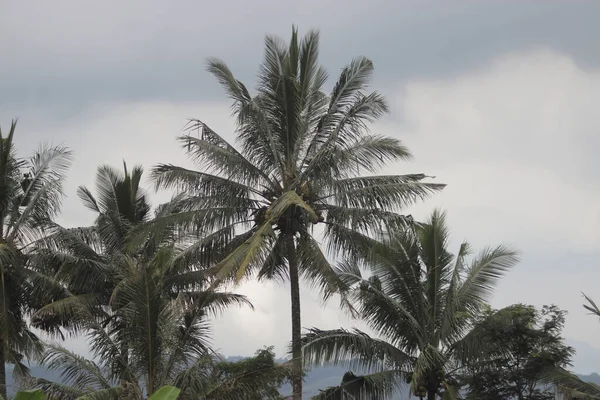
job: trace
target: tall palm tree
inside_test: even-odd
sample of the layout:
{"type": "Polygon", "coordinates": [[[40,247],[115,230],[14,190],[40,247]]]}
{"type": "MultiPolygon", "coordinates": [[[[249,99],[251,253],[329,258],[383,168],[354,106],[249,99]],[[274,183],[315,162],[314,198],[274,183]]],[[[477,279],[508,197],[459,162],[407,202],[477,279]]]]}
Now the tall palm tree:
{"type": "MultiPolygon", "coordinates": [[[[181,212],[155,224],[176,222],[199,233],[201,238],[181,255],[213,266],[219,280],[234,275],[238,280],[256,273],[259,278],[290,280],[292,328],[292,353],[296,368],[293,383],[294,399],[301,399],[302,385],[300,346],[301,336],[300,291],[299,280],[301,276],[322,290],[325,298],[339,288],[335,274],[313,233],[315,225],[322,225],[328,250],[349,256],[356,252],[356,243],[366,241],[370,230],[404,225],[406,219],[398,213],[403,207],[440,189],[443,185],[422,182],[427,178],[424,174],[380,176],[367,175],[394,161],[410,159],[410,153],[398,139],[370,134],[367,126],[389,110],[381,93],[367,91],[367,84],[373,72],[373,63],[365,57],[357,57],[343,70],[329,95],[322,90],[328,75],[318,62],[319,33],[312,30],[301,40],[294,28],[288,45],[276,37],[266,36],[264,61],[260,66],[257,86],[254,95],[232,73],[222,61],[210,58],[207,70],[214,75],[233,101],[233,112],[236,119],[239,150],[199,120],[192,121],[190,129],[198,129],[200,136],[184,135],[180,140],[187,153],[198,165],[198,171],[163,163],[154,168],[153,175],[158,187],[177,188],[189,195],[181,205],[181,212]]],[[[153,225],[147,225],[141,233],[152,230],[153,225]]]]}
{"type": "Polygon", "coordinates": [[[84,205],[97,214],[93,225],[85,227],[65,228],[57,224],[51,225],[47,235],[36,243],[35,262],[55,284],[63,287],[62,293],[56,293],[55,300],[34,315],[33,322],[63,336],[59,328],[65,328],[77,333],[85,322],[78,319],[83,315],[77,311],[82,302],[86,303],[90,312],[100,319],[109,319],[114,325],[121,322],[109,318],[110,312],[109,300],[120,278],[120,268],[124,267],[121,261],[124,255],[130,255],[125,246],[128,232],[137,225],[149,219],[150,215],[150,206],[144,190],[140,187],[143,171],[142,166],[136,166],[130,171],[123,161],[123,172],[105,164],[98,167],[96,178],[96,196],[85,186],[78,187],[78,194],[84,205]]]}
{"type": "MultiPolygon", "coordinates": [[[[37,242],[36,264],[44,267],[46,274],[58,285],[62,285],[64,291],[55,296],[56,300],[45,305],[33,315],[33,321],[62,335],[58,328],[68,328],[73,334],[92,329],[97,323],[104,327],[110,327],[110,331],[116,336],[125,335],[127,320],[121,313],[117,313],[124,305],[118,302],[115,294],[123,284],[124,277],[131,273],[133,264],[142,270],[147,269],[164,246],[172,247],[175,240],[175,232],[168,226],[156,231],[135,248],[127,247],[129,232],[136,226],[150,219],[150,206],[145,192],[140,186],[143,173],[142,167],[136,165],[130,172],[124,162],[123,172],[106,165],[99,166],[96,179],[96,196],[83,185],[78,190],[78,194],[86,206],[97,214],[94,224],[90,227],[74,228],[64,228],[56,224],[52,226],[51,234],[37,242]]],[[[119,336],[119,344],[122,348],[121,358],[126,361],[132,348],[123,338],[119,336]]],[[[163,217],[172,212],[171,204],[158,206],[154,217],[163,217]]],[[[197,280],[187,284],[200,284],[201,277],[192,273],[189,277],[197,280]]],[[[191,272],[187,265],[182,265],[178,272],[191,272]]],[[[115,363],[115,369],[122,367],[125,363],[115,363]]]]}
{"type": "Polygon", "coordinates": [[[35,283],[39,278],[39,272],[30,266],[31,244],[43,236],[52,219],[58,212],[62,197],[62,186],[71,158],[71,153],[66,148],[60,147],[41,146],[29,159],[21,159],[17,157],[13,141],[17,122],[13,121],[6,137],[0,129],[0,395],[6,399],[6,362],[14,364],[16,373],[26,373],[28,369],[22,364],[23,357],[30,357],[41,349],[40,342],[34,333],[30,331],[25,320],[40,303],[42,296],[35,283]]]}
{"type": "Polygon", "coordinates": [[[102,394],[112,399],[119,386],[134,391],[139,397],[143,392],[150,395],[162,386],[173,383],[191,384],[184,376],[197,376],[192,369],[210,353],[209,338],[209,318],[231,306],[251,305],[243,295],[209,289],[207,284],[196,271],[182,270],[174,260],[178,250],[172,246],[162,246],[151,259],[143,262],[130,256],[123,256],[118,285],[114,289],[110,301],[112,311],[110,317],[123,322],[117,325],[109,325],[106,320],[99,321],[90,314],[85,304],[81,304],[76,310],[87,317],[84,327],[87,331],[92,353],[98,364],[83,359],[60,347],[52,346],[46,356],[46,360],[50,367],[62,370],[70,387],[37,381],[49,393],[61,399],[76,398],[88,392],[101,392],[94,395],[98,397],[102,394]]]}
{"type": "Polygon", "coordinates": [[[394,391],[405,378],[411,383],[411,392],[418,397],[433,400],[444,394],[444,399],[454,399],[456,387],[452,374],[470,356],[475,355],[482,344],[472,330],[474,320],[491,294],[498,279],[517,262],[517,253],[503,246],[487,248],[469,262],[470,247],[467,242],[462,244],[455,257],[447,248],[449,237],[444,214],[436,210],[425,224],[417,224],[410,230],[390,233],[389,237],[372,245],[374,252],[365,262],[373,276],[363,277],[357,263],[341,262],[338,273],[351,288],[350,296],[360,316],[380,337],[376,338],[358,330],[326,330],[312,329],[304,338],[304,357],[307,362],[344,362],[350,366],[371,369],[373,373],[362,378],[371,393],[363,393],[361,398],[382,399],[394,391]]]}

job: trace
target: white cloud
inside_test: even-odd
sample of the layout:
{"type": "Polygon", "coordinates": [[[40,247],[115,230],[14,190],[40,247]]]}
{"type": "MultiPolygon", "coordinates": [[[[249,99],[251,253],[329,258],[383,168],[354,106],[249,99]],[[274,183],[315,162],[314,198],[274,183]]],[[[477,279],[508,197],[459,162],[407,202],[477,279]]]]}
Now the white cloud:
{"type": "Polygon", "coordinates": [[[600,136],[594,134],[600,123],[600,114],[595,112],[600,85],[600,72],[582,70],[565,56],[548,51],[507,55],[493,62],[488,68],[443,81],[411,82],[400,89],[401,96],[395,113],[402,115],[402,124],[384,127],[385,132],[403,132],[402,137],[415,154],[418,169],[438,176],[438,180],[449,184],[445,191],[432,202],[426,202],[425,208],[438,204],[450,209],[452,220],[474,229],[473,222],[482,226],[476,234],[502,241],[518,239],[518,245],[542,245],[541,252],[546,244],[565,246],[570,249],[590,250],[599,249],[600,219],[598,197],[600,193],[599,164],[594,153],[600,142],[600,136]],[[469,218],[467,214],[474,209],[479,218],[469,218]],[[495,224],[486,228],[487,220],[495,224]]]}
{"type": "Polygon", "coordinates": [[[501,284],[494,303],[500,306],[516,302],[526,302],[538,305],[554,303],[569,311],[565,335],[600,347],[600,324],[583,311],[581,291],[600,297],[598,256],[600,252],[600,162],[595,154],[600,144],[600,114],[596,111],[600,100],[600,71],[584,69],[562,54],[546,50],[506,55],[489,64],[487,68],[447,80],[411,82],[399,89],[394,112],[401,115],[401,123],[382,128],[386,132],[403,132],[402,137],[415,154],[417,169],[438,176],[438,180],[448,184],[447,188],[433,199],[414,208],[415,215],[424,216],[434,205],[448,210],[455,241],[468,239],[478,246],[506,243],[514,245],[522,251],[523,261],[501,284]]]}

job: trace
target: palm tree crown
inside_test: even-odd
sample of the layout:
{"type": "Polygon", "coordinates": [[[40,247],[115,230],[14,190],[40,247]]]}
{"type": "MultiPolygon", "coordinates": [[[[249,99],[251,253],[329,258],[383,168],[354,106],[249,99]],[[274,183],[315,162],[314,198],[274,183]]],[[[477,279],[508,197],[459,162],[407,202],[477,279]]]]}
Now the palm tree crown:
{"type": "Polygon", "coordinates": [[[456,386],[451,373],[478,345],[477,338],[469,333],[482,306],[489,297],[498,279],[517,262],[517,253],[503,246],[485,249],[468,264],[467,260],[470,250],[468,243],[462,243],[456,257],[447,250],[448,232],[444,214],[436,211],[427,223],[414,225],[411,230],[393,232],[384,240],[372,243],[373,255],[365,260],[373,275],[364,279],[357,264],[349,262],[341,263],[338,274],[351,288],[351,297],[360,316],[381,337],[377,340],[358,330],[350,331],[342,330],[322,331],[314,328],[304,339],[305,359],[311,362],[349,361],[352,366],[359,366],[376,370],[375,375],[363,377],[366,386],[370,386],[373,398],[382,398],[396,390],[403,377],[411,383],[411,391],[417,396],[433,400],[444,391],[447,398],[453,398],[456,386]]]}
{"type": "MultiPolygon", "coordinates": [[[[54,224],[52,234],[40,242],[38,263],[46,263],[53,279],[64,287],[63,296],[39,309],[33,318],[40,321],[57,320],[65,327],[85,332],[90,342],[92,354],[102,361],[100,368],[86,363],[80,374],[90,374],[89,368],[98,368],[107,379],[95,381],[93,386],[87,387],[75,379],[72,390],[55,384],[48,386],[47,393],[78,393],[97,389],[108,395],[115,392],[114,382],[121,380],[140,394],[139,382],[143,382],[145,390],[151,394],[165,382],[172,382],[195,362],[209,352],[208,317],[231,305],[249,305],[244,296],[209,288],[204,273],[177,255],[182,251],[176,246],[176,233],[170,225],[154,231],[136,246],[130,246],[129,234],[132,229],[150,220],[150,207],[140,186],[142,167],[135,167],[130,174],[125,163],[122,173],[108,166],[99,166],[97,177],[97,197],[84,187],[79,187],[79,195],[87,206],[98,214],[93,227],[66,229],[54,224]]],[[[58,347],[53,347],[46,356],[52,365],[66,364],[70,372],[74,363],[84,363],[80,359],[58,347]]],[[[154,218],[166,218],[173,210],[173,202],[157,207],[154,218]]]]}
{"type": "MultiPolygon", "coordinates": [[[[37,242],[36,263],[44,268],[47,275],[52,277],[55,282],[65,288],[59,301],[47,305],[35,315],[34,321],[56,330],[60,326],[77,330],[81,327],[79,317],[83,316],[72,305],[86,302],[89,311],[101,318],[105,318],[109,309],[109,301],[121,278],[124,256],[140,257],[141,252],[151,257],[156,247],[165,236],[166,229],[156,234],[151,247],[141,246],[130,253],[126,245],[129,231],[136,226],[148,220],[150,216],[150,206],[147,200],[145,191],[140,187],[143,171],[142,166],[135,166],[130,173],[124,161],[123,172],[104,164],[98,168],[96,178],[96,196],[85,186],[78,187],[78,194],[84,205],[97,214],[93,225],[88,227],[66,228],[54,223],[45,239],[37,242]]],[[[169,208],[163,207],[159,212],[163,212],[169,208]]]]}

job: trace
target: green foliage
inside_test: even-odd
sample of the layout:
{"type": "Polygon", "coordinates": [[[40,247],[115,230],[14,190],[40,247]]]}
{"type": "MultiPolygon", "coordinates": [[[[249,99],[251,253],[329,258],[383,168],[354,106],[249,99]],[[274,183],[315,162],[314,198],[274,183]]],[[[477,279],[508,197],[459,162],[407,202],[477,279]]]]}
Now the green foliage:
{"type": "Polygon", "coordinates": [[[22,391],[18,392],[14,398],[14,400],[45,400],[46,398],[42,390],[30,390],[28,391],[22,391]]]}
{"type": "MultiPolygon", "coordinates": [[[[179,400],[234,400],[242,398],[249,400],[281,400],[278,389],[290,377],[291,367],[287,364],[276,364],[272,347],[256,351],[255,357],[235,362],[225,361],[207,352],[183,366],[175,374],[160,381],[160,385],[172,385],[178,388],[179,400]]],[[[92,361],[88,360],[61,347],[50,346],[45,359],[45,365],[50,369],[60,371],[63,383],[52,382],[40,379],[28,379],[27,386],[40,389],[48,396],[48,400],[112,400],[117,398],[121,400],[138,400],[144,391],[138,383],[143,381],[143,375],[128,381],[115,379],[110,373],[92,361]]],[[[135,372],[135,363],[131,361],[133,365],[128,365],[128,370],[135,372]]],[[[153,393],[158,394],[163,388],[153,393]]]]}
{"type": "Polygon", "coordinates": [[[278,391],[279,387],[291,376],[291,366],[287,364],[276,364],[272,347],[257,351],[255,356],[240,361],[232,362],[206,357],[200,360],[176,381],[176,386],[182,387],[182,398],[210,400],[233,400],[237,399],[254,400],[278,400],[282,398],[278,391]]]}
{"type": "Polygon", "coordinates": [[[175,400],[178,398],[181,391],[180,389],[170,386],[166,386],[161,388],[157,391],[151,396],[150,396],[148,400],[175,400]]]}
{"type": "Polygon", "coordinates": [[[405,379],[410,383],[412,393],[418,397],[443,395],[447,398],[455,398],[458,383],[452,372],[478,354],[484,344],[471,332],[472,324],[482,311],[498,279],[517,262],[517,253],[505,247],[487,248],[468,263],[469,247],[467,243],[462,244],[455,257],[446,248],[449,236],[444,214],[436,210],[426,223],[413,225],[409,230],[389,231],[387,237],[373,242],[371,254],[360,261],[371,270],[371,277],[363,277],[358,265],[351,259],[340,264],[338,272],[350,289],[349,298],[356,312],[382,339],[376,339],[358,330],[348,331],[343,329],[324,331],[313,328],[304,338],[305,361],[317,363],[342,363],[352,368],[375,370],[379,379],[364,380],[363,391],[370,385],[368,398],[385,398],[397,388],[398,383],[405,379]]]}
{"type": "MultiPolygon", "coordinates": [[[[98,168],[96,196],[81,186],[79,193],[85,204],[97,214],[95,224],[89,228],[67,229],[55,226],[52,235],[40,243],[38,263],[46,265],[54,280],[67,288],[65,296],[46,305],[33,316],[36,321],[60,321],[63,327],[87,333],[93,355],[100,361],[98,365],[57,346],[49,346],[43,358],[45,365],[61,372],[67,385],[38,381],[47,393],[63,399],[85,396],[90,399],[113,395],[118,388],[117,382],[124,382],[119,390],[137,397],[142,392],[138,383],[142,382],[150,394],[158,387],[173,382],[196,360],[208,352],[209,327],[208,319],[230,306],[250,305],[244,296],[218,290],[206,280],[206,273],[200,270],[188,259],[182,257],[174,227],[167,225],[153,231],[133,247],[129,240],[131,230],[150,219],[150,207],[139,184],[142,176],[142,167],[135,167],[130,174],[125,163],[123,173],[104,165],[98,168]]],[[[173,212],[173,204],[165,204],[156,209],[155,218],[164,218],[173,212]]]]}
{"type": "Polygon", "coordinates": [[[565,312],[560,310],[555,306],[545,306],[541,309],[526,305],[516,304],[500,310],[488,311],[481,319],[474,330],[487,345],[476,360],[468,365],[469,372],[463,381],[468,387],[469,398],[499,400],[513,397],[526,400],[554,400],[554,388],[543,384],[549,372],[562,369],[569,365],[574,350],[565,344],[561,334],[565,319],[565,312]]]}
{"type": "Polygon", "coordinates": [[[365,57],[357,57],[343,69],[329,94],[323,92],[328,73],[319,64],[319,33],[311,30],[301,39],[294,27],[289,43],[272,36],[265,37],[265,51],[254,93],[236,78],[224,62],[216,59],[209,59],[207,69],[216,78],[232,101],[232,110],[237,123],[236,135],[239,151],[200,120],[190,121],[190,130],[198,130],[199,136],[186,135],[180,138],[182,146],[197,165],[195,170],[162,163],[154,168],[153,177],[157,187],[177,189],[186,195],[178,204],[179,212],[141,227],[137,233],[143,237],[158,227],[173,223],[196,236],[196,242],[183,255],[198,264],[210,267],[218,280],[233,279],[237,282],[246,277],[257,276],[262,279],[290,279],[292,299],[292,355],[297,367],[293,384],[296,399],[301,391],[300,338],[301,331],[299,277],[307,278],[326,298],[345,289],[313,236],[313,225],[322,225],[328,248],[335,253],[351,256],[366,251],[358,242],[368,242],[370,232],[406,224],[399,211],[441,189],[443,185],[427,183],[425,174],[386,176],[372,175],[391,162],[411,159],[410,153],[399,140],[371,134],[367,126],[389,111],[382,94],[368,91],[367,86],[373,72],[373,63],[365,57]]]}
{"type": "MultiPolygon", "coordinates": [[[[6,396],[5,375],[5,363],[13,364],[15,374],[22,376],[27,375],[29,371],[22,361],[27,357],[34,357],[41,352],[41,344],[37,336],[30,330],[26,320],[31,314],[51,300],[53,295],[60,293],[63,289],[42,273],[34,261],[32,250],[35,244],[44,237],[53,224],[52,220],[59,211],[63,196],[62,185],[71,160],[71,154],[68,149],[61,147],[41,146],[29,159],[22,159],[17,156],[13,141],[17,123],[13,121],[7,136],[0,129],[0,395],[6,396]]],[[[49,329],[50,323],[45,324],[35,324],[42,329],[49,329]]]]}

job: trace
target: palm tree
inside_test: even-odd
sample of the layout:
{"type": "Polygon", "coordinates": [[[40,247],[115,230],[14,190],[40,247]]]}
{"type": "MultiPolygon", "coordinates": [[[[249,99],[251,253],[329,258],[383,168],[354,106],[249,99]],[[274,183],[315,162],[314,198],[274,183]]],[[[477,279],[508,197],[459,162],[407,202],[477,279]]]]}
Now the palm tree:
{"type": "Polygon", "coordinates": [[[147,200],[145,191],[140,187],[143,171],[142,166],[135,166],[130,174],[124,161],[122,173],[116,169],[107,165],[99,166],[96,177],[96,196],[87,188],[81,185],[78,189],[78,195],[85,206],[96,214],[95,223],[90,227],[64,228],[56,223],[52,228],[51,233],[38,243],[38,263],[46,266],[54,278],[67,286],[71,294],[83,295],[96,294],[103,298],[102,304],[106,304],[117,282],[113,279],[117,273],[111,269],[117,264],[111,262],[114,257],[118,258],[124,254],[130,254],[126,247],[126,238],[132,228],[148,220],[150,216],[150,206],[147,200]]]}
{"type": "Polygon", "coordinates": [[[291,283],[292,353],[296,369],[293,381],[294,399],[300,399],[302,390],[300,289],[298,280],[302,276],[323,291],[325,299],[340,288],[335,274],[313,233],[316,225],[322,226],[329,251],[350,256],[358,250],[356,243],[368,241],[368,231],[405,224],[406,218],[397,213],[405,206],[441,189],[443,185],[422,182],[427,178],[424,174],[380,176],[367,175],[394,161],[411,159],[410,153],[397,139],[368,133],[368,125],[389,110],[382,95],[376,92],[367,92],[366,88],[373,71],[373,62],[363,57],[356,58],[342,71],[329,96],[322,91],[328,75],[318,63],[319,33],[312,30],[301,40],[294,28],[289,45],[276,37],[266,36],[265,53],[254,96],[232,73],[222,61],[215,59],[208,60],[208,71],[214,75],[233,101],[233,112],[236,118],[238,150],[200,120],[191,121],[190,129],[199,131],[199,136],[184,135],[180,141],[190,157],[198,164],[198,170],[163,164],[155,166],[153,174],[157,187],[177,188],[189,195],[181,204],[181,212],[147,226],[139,233],[143,235],[155,226],[175,222],[200,234],[200,239],[186,250],[182,256],[213,266],[219,280],[235,275],[237,280],[256,273],[260,279],[286,279],[291,283]]]}
{"type": "Polygon", "coordinates": [[[32,248],[31,244],[43,236],[52,219],[58,212],[62,197],[62,186],[71,158],[71,153],[66,148],[60,147],[41,146],[29,159],[21,159],[17,157],[13,141],[17,122],[13,120],[10,130],[5,137],[0,129],[0,396],[6,398],[6,375],[5,362],[15,364],[15,373],[26,374],[27,370],[22,361],[40,351],[41,345],[36,335],[29,329],[25,319],[39,306],[43,296],[36,284],[41,275],[29,263],[32,248]]]}
{"type": "MultiPolygon", "coordinates": [[[[52,278],[53,285],[63,287],[62,293],[56,293],[53,301],[43,307],[32,317],[35,325],[44,326],[64,339],[61,328],[66,328],[73,333],[78,333],[87,326],[90,315],[116,329],[124,322],[113,314],[110,302],[111,296],[119,282],[123,268],[127,267],[122,261],[125,255],[138,256],[127,252],[126,245],[127,234],[135,226],[148,220],[150,216],[150,206],[147,200],[145,191],[139,186],[144,172],[141,166],[135,166],[130,172],[123,161],[123,172],[105,164],[98,167],[96,178],[96,196],[85,186],[78,187],[78,194],[84,205],[97,215],[93,225],[88,227],[66,228],[54,223],[46,237],[36,243],[35,264],[43,268],[45,275],[52,278]],[[87,308],[85,313],[80,312],[83,303],[87,308]]],[[[124,343],[123,357],[127,357],[127,347],[124,343]]],[[[145,249],[151,253],[152,248],[145,249]]]]}
{"type": "Polygon", "coordinates": [[[99,360],[98,364],[84,359],[60,347],[51,346],[45,358],[49,367],[61,370],[69,386],[37,381],[34,386],[41,384],[47,392],[61,399],[77,398],[88,392],[100,392],[111,398],[117,390],[131,390],[139,397],[144,392],[150,395],[162,386],[177,382],[181,390],[187,390],[186,385],[199,384],[184,378],[198,376],[193,369],[211,352],[209,344],[209,318],[231,306],[251,305],[244,296],[233,293],[213,290],[197,271],[182,270],[174,260],[178,250],[172,246],[162,246],[151,260],[142,262],[124,255],[118,283],[111,296],[110,303],[112,308],[111,317],[124,323],[111,325],[105,320],[98,322],[82,302],[77,311],[87,317],[85,325],[94,358],[99,360]]]}
{"type": "MultiPolygon", "coordinates": [[[[134,249],[127,246],[129,232],[136,226],[150,219],[150,206],[144,190],[140,187],[143,171],[139,165],[130,172],[124,162],[122,172],[105,165],[99,167],[96,180],[96,197],[85,187],[80,187],[78,193],[85,205],[98,215],[93,226],[78,228],[64,228],[56,224],[52,226],[51,234],[36,243],[37,247],[35,263],[44,267],[46,275],[51,277],[56,286],[61,285],[63,292],[55,294],[55,300],[41,307],[32,317],[36,324],[47,326],[64,338],[59,328],[66,328],[73,333],[98,331],[101,336],[105,334],[104,327],[108,329],[110,340],[117,342],[122,348],[120,356],[114,360],[113,371],[119,370],[124,379],[129,375],[125,368],[131,352],[131,344],[126,341],[127,319],[123,314],[124,307],[128,306],[117,293],[121,291],[126,278],[150,269],[161,251],[172,248],[175,241],[175,232],[169,225],[155,232],[134,249]]],[[[203,276],[190,269],[192,265],[178,263],[177,272],[173,269],[174,279],[184,280],[179,284],[196,287],[202,283],[203,276]]],[[[155,212],[155,217],[162,218],[172,212],[172,203],[159,206],[155,212]]],[[[178,287],[164,288],[177,294],[178,287]]],[[[138,342],[140,337],[130,336],[131,341],[138,342]]]]}
{"type": "Polygon", "coordinates": [[[361,317],[381,338],[375,338],[358,330],[327,330],[312,329],[304,338],[304,357],[307,362],[341,362],[353,367],[363,367],[374,373],[364,377],[370,388],[370,397],[363,394],[363,398],[384,398],[397,389],[405,378],[411,385],[411,391],[416,397],[434,400],[444,392],[444,399],[455,398],[456,383],[451,373],[461,366],[463,361],[476,354],[482,344],[472,330],[474,319],[480,312],[485,301],[489,298],[498,279],[518,261],[516,252],[503,246],[485,249],[468,264],[467,259],[471,251],[468,243],[463,243],[455,257],[447,249],[449,237],[444,214],[436,210],[425,224],[416,224],[409,231],[391,232],[388,237],[373,245],[374,251],[371,257],[364,260],[374,275],[367,278],[362,276],[359,268],[355,262],[341,262],[338,273],[352,289],[349,295],[361,317]]]}

